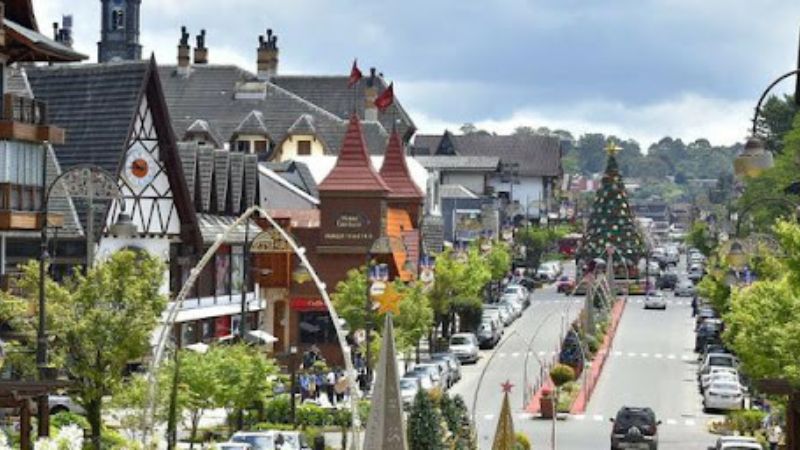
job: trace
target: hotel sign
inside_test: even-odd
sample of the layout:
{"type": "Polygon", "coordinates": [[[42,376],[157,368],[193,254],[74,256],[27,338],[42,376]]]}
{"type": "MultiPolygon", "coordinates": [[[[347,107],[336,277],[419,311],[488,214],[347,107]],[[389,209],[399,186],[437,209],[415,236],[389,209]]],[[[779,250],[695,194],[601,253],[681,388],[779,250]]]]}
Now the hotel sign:
{"type": "Polygon", "coordinates": [[[288,243],[277,229],[272,228],[259,233],[251,243],[250,252],[253,254],[288,253],[292,252],[291,246],[288,243]]]}
{"type": "Polygon", "coordinates": [[[369,225],[369,221],[366,217],[361,214],[355,213],[344,213],[339,216],[336,220],[336,228],[349,228],[353,229],[362,228],[369,225]]]}
{"type": "Polygon", "coordinates": [[[364,215],[360,213],[347,212],[339,215],[335,221],[335,231],[324,233],[324,239],[329,240],[356,241],[370,240],[374,239],[373,233],[364,230],[370,225],[370,220],[364,215]]]}

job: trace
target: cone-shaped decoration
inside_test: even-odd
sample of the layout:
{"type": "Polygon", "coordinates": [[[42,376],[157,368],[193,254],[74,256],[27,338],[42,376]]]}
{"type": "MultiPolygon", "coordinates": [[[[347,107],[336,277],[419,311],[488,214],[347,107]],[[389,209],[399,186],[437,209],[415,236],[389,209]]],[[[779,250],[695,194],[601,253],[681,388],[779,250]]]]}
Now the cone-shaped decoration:
{"type": "Polygon", "coordinates": [[[644,245],[638,229],[634,221],[634,216],[629,204],[624,184],[615,155],[619,149],[611,143],[607,149],[608,155],[606,171],[602,178],[601,185],[596,193],[588,224],[584,233],[582,242],[576,254],[579,265],[588,264],[596,258],[606,259],[606,247],[613,246],[617,251],[613,255],[614,268],[618,271],[635,266],[644,252],[644,245]]]}
{"type": "Polygon", "coordinates": [[[411,178],[401,140],[395,128],[391,134],[388,142],[383,163],[379,173],[391,190],[387,197],[392,198],[422,200],[423,194],[411,178]]]}
{"type": "Polygon", "coordinates": [[[333,169],[318,187],[319,191],[351,191],[388,192],[390,189],[372,165],[367,152],[360,121],[357,115],[353,114],[350,119],[337,161],[333,169]]]}
{"type": "Polygon", "coordinates": [[[492,447],[492,450],[514,450],[516,439],[508,397],[508,390],[504,389],[505,391],[502,404],[501,411],[496,431],[492,447]]]}
{"type": "Polygon", "coordinates": [[[369,418],[366,427],[365,434],[364,449],[389,450],[407,450],[406,436],[404,424],[403,407],[400,394],[392,319],[389,312],[385,317],[384,334],[378,366],[376,372],[375,390],[372,399],[369,418]]]}

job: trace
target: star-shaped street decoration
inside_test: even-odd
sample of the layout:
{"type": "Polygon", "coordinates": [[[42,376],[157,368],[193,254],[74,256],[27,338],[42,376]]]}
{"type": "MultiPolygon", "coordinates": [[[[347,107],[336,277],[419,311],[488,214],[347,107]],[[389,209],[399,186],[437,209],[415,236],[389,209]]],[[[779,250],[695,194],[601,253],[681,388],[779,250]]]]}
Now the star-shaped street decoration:
{"type": "Polygon", "coordinates": [[[622,150],[622,148],[617,145],[613,140],[612,140],[607,143],[607,145],[605,149],[607,153],[611,156],[615,156],[618,152],[622,150]]]}
{"type": "Polygon", "coordinates": [[[507,380],[506,381],[506,382],[501,384],[502,389],[504,393],[510,393],[512,388],[514,385],[509,382],[511,381],[507,380]]]}
{"type": "Polygon", "coordinates": [[[378,313],[383,314],[390,312],[395,315],[399,315],[399,304],[403,297],[395,288],[393,283],[388,283],[383,293],[374,297],[378,305],[378,313]]]}

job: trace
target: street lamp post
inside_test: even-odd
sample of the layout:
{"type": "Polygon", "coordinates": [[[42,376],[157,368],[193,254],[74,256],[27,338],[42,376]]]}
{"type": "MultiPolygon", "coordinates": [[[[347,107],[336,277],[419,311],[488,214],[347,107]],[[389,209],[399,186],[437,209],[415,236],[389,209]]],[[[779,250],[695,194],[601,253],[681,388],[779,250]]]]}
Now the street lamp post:
{"type": "MultiPolygon", "coordinates": [[[[40,229],[39,281],[37,343],[36,358],[40,380],[51,378],[51,372],[47,366],[47,356],[48,350],[46,324],[46,263],[49,258],[48,249],[48,236],[47,232],[49,211],[48,204],[54,189],[60,186],[66,196],[73,198],[86,198],[89,203],[86,232],[86,271],[92,263],[94,254],[94,234],[93,230],[94,214],[92,203],[96,199],[121,201],[121,193],[117,178],[98,166],[88,165],[78,165],[60,174],[47,185],[47,165],[49,157],[49,142],[45,141],[43,145],[42,160],[42,180],[40,229]]],[[[49,412],[47,395],[37,398],[38,433],[41,438],[49,435],[49,412]]],[[[120,202],[121,210],[117,221],[109,227],[109,231],[118,236],[124,236],[136,230],[129,217],[124,211],[124,204],[120,202]]]]}

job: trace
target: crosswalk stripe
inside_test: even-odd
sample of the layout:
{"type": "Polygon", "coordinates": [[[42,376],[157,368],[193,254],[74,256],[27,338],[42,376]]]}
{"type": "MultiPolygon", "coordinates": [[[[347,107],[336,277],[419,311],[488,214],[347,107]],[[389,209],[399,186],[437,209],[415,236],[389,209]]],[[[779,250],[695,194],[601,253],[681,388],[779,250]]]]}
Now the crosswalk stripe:
{"type": "Polygon", "coordinates": [[[493,419],[495,415],[493,414],[486,414],[485,416],[484,414],[484,419],[487,420],[491,420],[493,419]]]}
{"type": "Polygon", "coordinates": [[[506,356],[506,353],[502,352],[498,354],[498,357],[503,358],[506,356]]]}
{"type": "Polygon", "coordinates": [[[649,353],[641,353],[641,356],[646,358],[649,357],[649,353]]]}
{"type": "Polygon", "coordinates": [[[670,354],[666,357],[669,359],[675,360],[674,359],[677,357],[673,354],[670,354]]]}
{"type": "Polygon", "coordinates": [[[603,420],[603,416],[601,415],[594,415],[593,418],[594,421],[601,421],[603,420]]]}
{"type": "Polygon", "coordinates": [[[628,354],[629,357],[635,357],[636,355],[636,353],[630,352],[628,354]]]}
{"type": "Polygon", "coordinates": [[[579,420],[583,420],[587,417],[583,414],[581,414],[573,416],[574,419],[579,420]]]}
{"type": "Polygon", "coordinates": [[[686,419],[684,422],[686,426],[693,426],[695,425],[695,421],[692,419],[686,419]]]}
{"type": "Polygon", "coordinates": [[[515,358],[519,356],[519,352],[514,352],[510,355],[515,358]]]}
{"type": "Polygon", "coordinates": [[[622,352],[620,351],[615,351],[614,354],[616,356],[621,356],[622,354],[622,352]]]}
{"type": "Polygon", "coordinates": [[[674,419],[667,419],[666,422],[667,425],[676,425],[677,423],[678,422],[674,419]]]}
{"type": "Polygon", "coordinates": [[[662,357],[663,355],[659,353],[657,353],[653,356],[657,359],[663,358],[662,357]]]}

